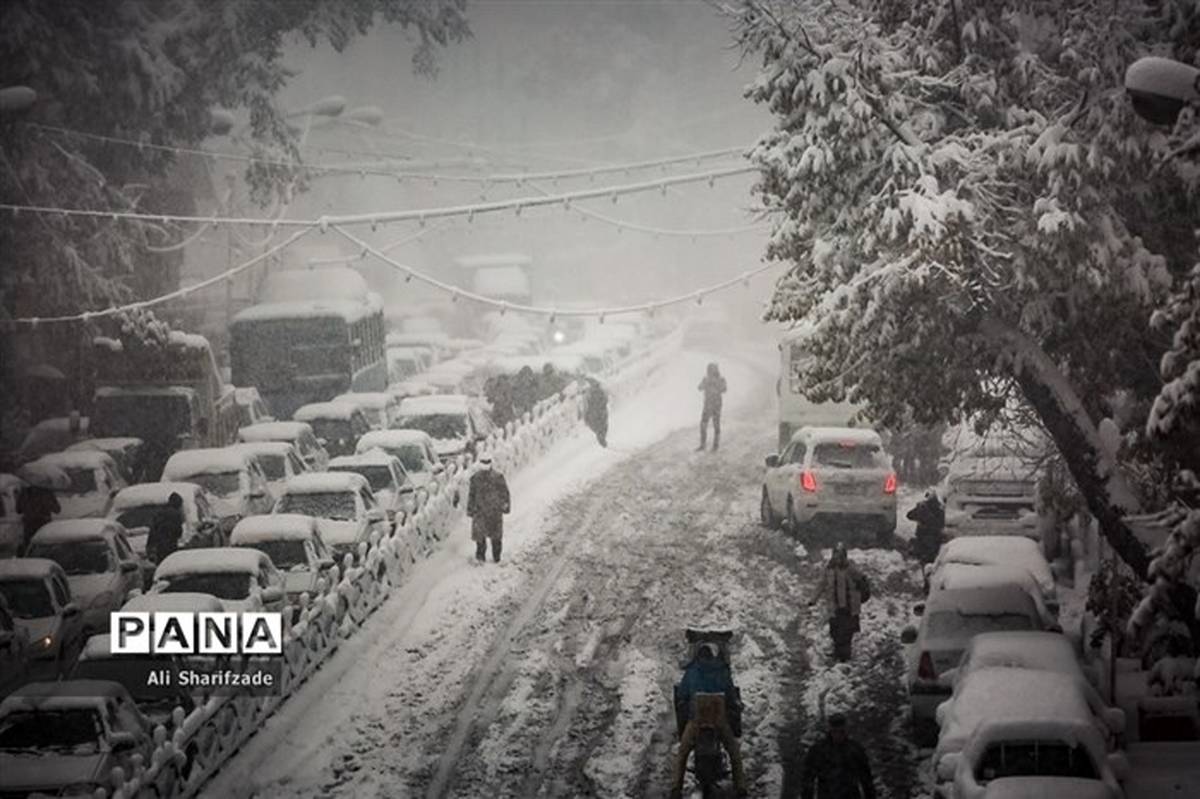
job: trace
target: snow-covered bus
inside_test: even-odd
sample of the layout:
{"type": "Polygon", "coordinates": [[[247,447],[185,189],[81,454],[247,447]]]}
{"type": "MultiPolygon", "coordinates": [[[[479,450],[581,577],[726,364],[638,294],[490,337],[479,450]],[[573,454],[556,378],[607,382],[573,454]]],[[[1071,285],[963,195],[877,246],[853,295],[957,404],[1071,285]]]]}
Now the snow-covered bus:
{"type": "Polygon", "coordinates": [[[780,354],[780,376],[777,383],[780,452],[786,446],[795,430],[803,426],[843,427],[851,425],[855,416],[862,408],[850,402],[815,402],[808,399],[801,390],[801,376],[812,356],[805,345],[812,332],[806,327],[796,327],[782,334],[778,347],[780,354]]]}
{"type": "Polygon", "coordinates": [[[380,296],[369,290],[363,277],[349,267],[300,270],[287,270],[271,275],[262,294],[264,301],[242,311],[234,318],[230,330],[231,377],[236,386],[255,386],[280,418],[289,418],[294,410],[304,404],[327,401],[342,393],[384,391],[387,383],[383,305],[380,296]]]}

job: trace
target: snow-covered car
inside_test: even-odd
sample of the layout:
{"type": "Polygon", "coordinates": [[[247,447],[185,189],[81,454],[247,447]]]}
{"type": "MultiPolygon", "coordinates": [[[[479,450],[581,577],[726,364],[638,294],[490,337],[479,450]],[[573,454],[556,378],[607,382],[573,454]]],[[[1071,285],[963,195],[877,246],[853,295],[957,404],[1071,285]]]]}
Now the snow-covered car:
{"type": "Polygon", "coordinates": [[[114,495],[126,485],[113,458],[105,452],[93,450],[75,450],[47,454],[28,465],[30,469],[48,468],[61,470],[69,479],[69,485],[54,491],[62,510],[56,517],[65,519],[102,517],[106,515],[114,495]]]}
{"type": "Polygon", "coordinates": [[[444,461],[466,453],[473,454],[477,443],[488,436],[493,427],[485,412],[465,394],[444,394],[407,398],[401,402],[396,428],[424,431],[432,438],[437,456],[444,461]]]}
{"type": "Polygon", "coordinates": [[[179,544],[181,548],[220,546],[225,543],[231,525],[225,524],[213,505],[213,500],[204,488],[193,482],[158,482],[134,485],[123,489],[114,499],[108,516],[124,526],[127,539],[136,553],[144,557],[149,530],[156,516],[166,509],[171,493],[179,494],[183,502],[184,525],[179,544]]]}
{"type": "Polygon", "coordinates": [[[34,676],[54,679],[65,673],[83,645],[83,615],[78,604],[72,601],[68,578],[59,565],[53,561],[39,558],[0,559],[0,595],[4,596],[16,626],[24,630],[29,638],[34,676]]]}
{"type": "Polygon", "coordinates": [[[283,576],[286,595],[289,602],[295,604],[303,592],[315,594],[318,580],[335,564],[334,558],[321,537],[318,521],[314,517],[297,514],[280,513],[246,518],[239,522],[232,533],[231,546],[255,549],[265,553],[283,576]]]}
{"type": "Polygon", "coordinates": [[[948,536],[987,534],[1014,534],[1039,539],[1038,502],[1038,487],[1041,477],[1031,445],[1014,436],[983,439],[960,430],[946,434],[955,439],[951,444],[952,454],[943,461],[944,476],[940,493],[945,503],[945,529],[948,536]]]}
{"type": "Polygon", "coordinates": [[[1030,595],[1042,616],[1044,627],[1048,630],[1056,631],[1060,630],[1058,617],[1044,601],[1041,588],[1036,579],[1025,568],[1009,565],[980,565],[950,562],[943,565],[935,574],[931,575],[929,589],[930,593],[947,589],[1015,585],[1020,587],[1030,595]]]}
{"type": "Polygon", "coordinates": [[[397,416],[399,400],[387,392],[354,392],[342,394],[334,398],[333,402],[346,402],[356,406],[362,410],[372,430],[385,430],[391,427],[397,416]]]}
{"type": "Polygon", "coordinates": [[[394,524],[402,522],[405,515],[414,508],[413,497],[415,487],[409,479],[399,459],[381,450],[374,449],[364,453],[336,458],[330,462],[329,473],[356,473],[367,479],[377,503],[385,512],[390,523],[394,524]]]}
{"type": "Polygon", "coordinates": [[[0,473],[0,558],[15,556],[23,542],[23,524],[21,516],[16,512],[16,500],[25,482],[15,475],[7,473],[0,473]]]}
{"type": "Polygon", "coordinates": [[[905,679],[915,734],[921,740],[927,740],[939,705],[952,694],[951,686],[940,679],[943,674],[956,666],[973,636],[984,632],[1003,631],[1038,631],[1044,629],[1044,615],[1027,591],[1015,583],[946,589],[931,593],[924,602],[914,606],[913,611],[920,619],[919,627],[908,626],[901,633],[901,643],[905,645],[906,675],[905,679]]]}
{"type": "Polygon", "coordinates": [[[142,439],[134,437],[109,437],[105,438],[90,438],[74,443],[63,451],[101,451],[110,455],[116,464],[119,474],[126,484],[134,484],[151,478],[146,472],[148,465],[145,461],[145,445],[142,439]]]}
{"type": "Polygon", "coordinates": [[[265,473],[254,456],[234,446],[219,448],[206,448],[180,451],[170,456],[164,468],[161,482],[190,482],[202,486],[211,496],[214,510],[224,519],[236,520],[248,516],[269,512],[274,502],[265,473]]]}
{"type": "Polygon", "coordinates": [[[940,729],[931,763],[938,783],[954,780],[956,759],[946,757],[961,752],[982,725],[989,722],[1035,723],[1044,722],[1076,723],[1089,728],[1098,735],[1105,749],[1112,750],[1117,740],[1112,727],[1125,720],[1103,705],[1094,706],[1077,678],[1052,671],[1002,667],[978,669],[960,682],[952,699],[946,701],[937,713],[940,729]]]}
{"type": "Polygon", "coordinates": [[[323,471],[328,462],[329,456],[327,451],[321,446],[309,424],[295,421],[276,421],[260,423],[238,429],[238,442],[253,443],[273,441],[291,443],[310,471],[323,471]]]}
{"type": "Polygon", "coordinates": [[[109,614],[122,606],[131,592],[143,588],[143,561],[136,554],[126,538],[124,529],[118,522],[107,519],[74,519],[53,521],[40,528],[31,541],[26,557],[52,560],[62,568],[68,580],[73,601],[82,609],[85,636],[109,630],[109,614]]]}
{"type": "Polygon", "coordinates": [[[239,428],[274,421],[274,418],[257,388],[252,387],[237,387],[233,389],[234,400],[237,407],[239,420],[238,424],[239,428]]]}
{"type": "Polygon", "coordinates": [[[44,419],[33,426],[26,435],[16,454],[15,459],[17,463],[24,463],[37,459],[43,455],[64,450],[72,444],[88,436],[90,418],[65,416],[44,419]]]}
{"type": "Polygon", "coordinates": [[[284,579],[265,553],[244,548],[223,547],[177,551],[166,557],[156,568],[150,594],[183,593],[199,593],[210,594],[220,600],[226,612],[282,611],[286,600],[284,579]]]}
{"type": "Polygon", "coordinates": [[[112,787],[112,771],[120,767],[127,776],[136,772],[136,762],[149,763],[155,746],[153,724],[142,714],[124,687],[112,681],[68,681],[30,684],[0,703],[0,796],[90,796],[112,787]]]}
{"type": "Polygon", "coordinates": [[[400,332],[394,331],[386,334],[385,343],[388,349],[399,347],[414,348],[422,348],[426,350],[431,361],[431,365],[441,359],[445,354],[441,344],[449,340],[449,336],[444,333],[432,332],[414,332],[410,331],[400,332]]]}
{"type": "Polygon", "coordinates": [[[945,564],[954,563],[981,566],[1012,566],[1023,569],[1031,575],[1041,590],[1043,601],[1052,614],[1058,615],[1059,605],[1056,584],[1052,571],[1037,542],[1019,536],[1003,535],[957,537],[943,544],[934,562],[927,569],[931,586],[937,582],[937,573],[945,564]]]}
{"type": "Polygon", "coordinates": [[[768,456],[761,496],[761,519],[766,526],[777,527],[782,523],[798,533],[811,525],[834,523],[854,531],[866,531],[874,537],[870,543],[889,543],[895,530],[897,479],[879,434],[871,430],[830,427],[802,427],[794,433],[782,453],[768,456]]]}
{"type": "Polygon", "coordinates": [[[424,381],[418,376],[413,378],[389,383],[386,389],[388,393],[400,401],[410,397],[426,396],[438,394],[440,390],[424,381]]]}
{"type": "Polygon", "coordinates": [[[415,376],[422,372],[431,365],[432,359],[424,348],[401,346],[389,346],[386,351],[388,367],[389,382],[399,382],[415,376]]]}
{"type": "Polygon", "coordinates": [[[385,537],[391,528],[386,513],[377,503],[366,478],[356,473],[321,472],[298,476],[288,482],[274,509],[275,514],[297,514],[316,517],[322,538],[340,561],[347,553],[356,556],[359,544],[369,541],[373,531],[385,537]]]}
{"type": "Polygon", "coordinates": [[[1103,740],[1090,725],[1074,721],[1047,720],[1035,722],[992,722],[981,724],[961,753],[946,756],[944,771],[953,770],[953,796],[957,799],[1028,799],[1042,797],[1061,799],[1121,799],[1124,795],[1121,784],[1128,772],[1128,761],[1122,753],[1107,752],[1103,740]]]}
{"type": "Polygon", "coordinates": [[[373,450],[380,450],[400,460],[409,484],[414,488],[431,488],[436,475],[444,469],[438,457],[433,440],[429,434],[419,430],[399,429],[383,431],[374,431],[363,436],[356,445],[356,454],[364,454],[373,450]]]}
{"type": "Polygon", "coordinates": [[[291,443],[277,441],[244,443],[233,445],[232,447],[250,454],[257,460],[267,480],[272,497],[278,496],[287,480],[299,474],[307,473],[309,469],[291,443]]]}
{"type": "Polygon", "coordinates": [[[32,655],[28,630],[17,625],[10,611],[4,595],[0,593],[0,699],[27,682],[29,677],[30,663],[32,655]]]}
{"type": "Polygon", "coordinates": [[[307,404],[297,409],[293,415],[295,421],[304,422],[310,425],[319,442],[328,452],[330,456],[352,454],[357,440],[372,428],[362,410],[352,403],[340,402],[320,402],[307,404]]]}

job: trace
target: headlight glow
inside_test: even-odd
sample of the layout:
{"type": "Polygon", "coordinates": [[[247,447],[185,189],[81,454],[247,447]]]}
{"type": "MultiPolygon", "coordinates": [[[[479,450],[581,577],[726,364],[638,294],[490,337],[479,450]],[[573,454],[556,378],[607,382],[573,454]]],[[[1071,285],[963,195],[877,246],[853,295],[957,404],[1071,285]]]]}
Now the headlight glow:
{"type": "Polygon", "coordinates": [[[33,646],[35,650],[46,650],[51,648],[54,642],[53,636],[47,635],[34,642],[33,646]]]}

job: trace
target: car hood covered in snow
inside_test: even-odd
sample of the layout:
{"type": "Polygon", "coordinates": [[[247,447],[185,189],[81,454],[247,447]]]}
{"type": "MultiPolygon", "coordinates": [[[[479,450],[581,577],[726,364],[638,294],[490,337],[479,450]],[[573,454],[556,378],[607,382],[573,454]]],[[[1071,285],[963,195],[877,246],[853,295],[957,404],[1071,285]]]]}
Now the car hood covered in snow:
{"type": "Polygon", "coordinates": [[[318,519],[318,528],[325,543],[331,546],[343,546],[356,543],[358,539],[358,534],[361,528],[359,522],[352,520],[348,521],[340,520],[318,519]]]}

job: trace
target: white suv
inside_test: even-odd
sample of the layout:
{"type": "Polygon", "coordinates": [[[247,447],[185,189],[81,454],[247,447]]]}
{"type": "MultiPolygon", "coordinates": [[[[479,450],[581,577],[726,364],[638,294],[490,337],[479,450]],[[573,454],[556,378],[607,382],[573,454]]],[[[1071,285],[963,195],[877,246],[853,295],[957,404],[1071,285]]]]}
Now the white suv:
{"type": "Polygon", "coordinates": [[[896,499],[897,481],[890,457],[884,450],[880,436],[872,430],[831,427],[802,427],[794,433],[781,454],[768,455],[761,499],[761,522],[774,529],[785,523],[794,533],[821,524],[828,523],[872,533],[878,543],[889,544],[896,525],[896,499]]]}

